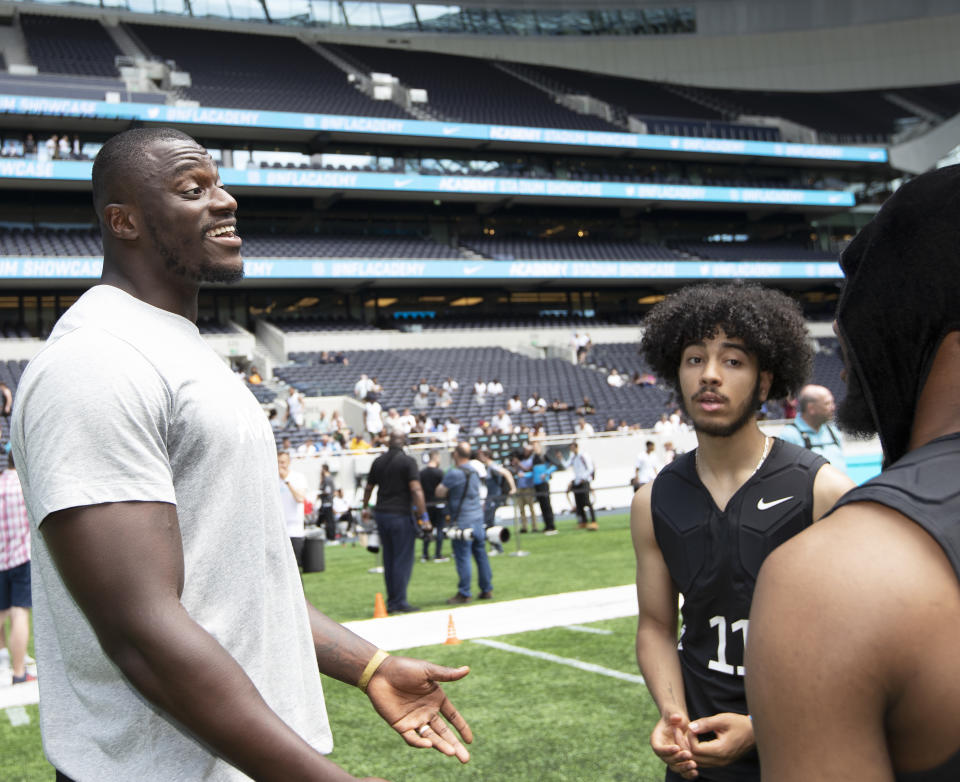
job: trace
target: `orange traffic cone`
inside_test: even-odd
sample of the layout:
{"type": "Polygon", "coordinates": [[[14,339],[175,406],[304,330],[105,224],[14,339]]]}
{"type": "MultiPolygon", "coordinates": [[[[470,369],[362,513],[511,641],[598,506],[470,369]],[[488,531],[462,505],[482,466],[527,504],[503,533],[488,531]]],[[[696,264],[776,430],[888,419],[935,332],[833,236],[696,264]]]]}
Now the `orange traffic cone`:
{"type": "Polygon", "coordinates": [[[377,592],[375,596],[375,604],[373,618],[382,618],[388,616],[382,593],[377,592]]]}
{"type": "Polygon", "coordinates": [[[446,645],[457,645],[463,642],[457,637],[453,617],[451,613],[448,620],[447,637],[444,643],[446,645]]]}

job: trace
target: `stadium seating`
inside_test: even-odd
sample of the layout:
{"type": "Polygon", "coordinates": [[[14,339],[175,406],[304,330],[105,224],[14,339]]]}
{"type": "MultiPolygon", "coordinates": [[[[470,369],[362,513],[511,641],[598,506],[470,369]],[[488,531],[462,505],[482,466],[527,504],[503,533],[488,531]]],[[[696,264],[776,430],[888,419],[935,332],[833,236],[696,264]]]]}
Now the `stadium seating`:
{"type": "MultiPolygon", "coordinates": [[[[559,359],[531,359],[500,348],[437,348],[392,351],[374,350],[348,352],[349,365],[315,363],[318,353],[294,353],[289,357],[298,363],[274,370],[276,377],[307,394],[352,394],[353,385],[362,373],[377,377],[385,392],[380,400],[383,409],[411,407],[414,394],[411,388],[422,376],[437,386],[449,375],[461,384],[449,408],[430,408],[433,417],[457,417],[465,431],[469,431],[481,420],[489,421],[513,394],[519,394],[524,404],[530,395],[537,392],[549,402],[557,399],[576,407],[585,395],[591,398],[597,411],[592,417],[598,430],[609,417],[651,427],[670,401],[670,393],[655,387],[636,387],[612,388],[607,384],[605,374],[559,359]],[[485,381],[498,378],[504,386],[504,395],[487,398],[484,404],[477,404],[473,394],[473,384],[479,377],[485,381]]],[[[542,421],[548,434],[573,433],[577,414],[572,410],[561,412],[552,412],[536,415],[525,411],[511,416],[515,425],[532,425],[542,421]]]]}
{"type": "Polygon", "coordinates": [[[450,55],[355,46],[325,44],[330,50],[364,66],[366,71],[388,73],[397,77],[406,87],[427,89],[428,95],[428,109],[445,120],[481,123],[607,131],[623,130],[592,115],[581,115],[556,104],[548,94],[496,68],[488,61],[450,55]]]}
{"type": "MultiPolygon", "coordinates": [[[[744,114],[780,117],[817,130],[821,135],[820,141],[847,143],[884,143],[896,131],[898,120],[916,118],[909,110],[890,100],[889,95],[900,95],[911,101],[911,90],[877,90],[834,92],[769,92],[765,91],[701,89],[697,92],[736,108],[744,114]]],[[[933,88],[926,92],[917,92],[918,102],[931,100],[942,106],[946,117],[960,110],[960,97],[957,93],[957,84],[951,89],[933,88]]]]}
{"type": "Polygon", "coordinates": [[[527,316],[520,314],[499,317],[485,313],[481,314],[457,313],[438,316],[422,321],[423,330],[453,330],[472,329],[501,330],[522,328],[527,329],[561,328],[570,330],[595,328],[609,326],[637,325],[642,317],[637,314],[625,314],[621,317],[615,318],[609,315],[603,318],[591,318],[574,315],[533,315],[527,316]]]}
{"type": "Polygon", "coordinates": [[[119,73],[115,65],[115,58],[123,54],[98,21],[63,17],[19,14],[20,26],[27,44],[28,55],[41,73],[51,73],[106,77],[117,77],[119,73]]]}
{"type": "Polygon", "coordinates": [[[408,237],[333,237],[310,235],[275,234],[244,236],[244,253],[249,256],[269,257],[316,258],[439,259],[459,259],[463,257],[456,249],[430,240],[408,237]]]}
{"type": "Polygon", "coordinates": [[[649,81],[604,75],[553,67],[510,64],[511,70],[527,75],[562,94],[583,94],[591,96],[609,104],[624,115],[631,115],[644,120],[650,133],[776,141],[781,139],[778,129],[728,122],[719,110],[687,98],[667,85],[649,81]],[[677,118],[683,118],[685,122],[679,123],[677,118]]]}
{"type": "Polygon", "coordinates": [[[298,333],[344,331],[375,330],[375,326],[360,321],[343,318],[294,317],[271,317],[267,321],[288,333],[298,333]]]}
{"type": "Polygon", "coordinates": [[[764,260],[785,261],[821,261],[836,260],[836,253],[782,242],[679,242],[674,245],[676,250],[698,259],[728,261],[760,261],[764,260]]]}
{"type": "Polygon", "coordinates": [[[374,100],[360,92],[348,82],[346,73],[294,38],[143,25],[125,26],[150,54],[175,61],[180,69],[191,73],[192,86],[183,89],[185,96],[207,106],[284,111],[401,118],[410,118],[406,112],[391,101],[374,100]]]}
{"type": "MultiPolygon", "coordinates": [[[[459,248],[422,238],[397,236],[328,236],[313,234],[243,234],[243,252],[246,257],[319,259],[335,258],[462,260],[466,249],[492,260],[591,260],[646,261],[696,259],[727,261],[772,260],[783,261],[835,260],[835,253],[782,242],[677,242],[673,246],[630,240],[461,237],[459,248]]],[[[99,229],[0,227],[0,256],[99,256],[102,252],[99,229]]]]}
{"type": "Polygon", "coordinates": [[[102,254],[102,246],[98,229],[61,229],[43,228],[29,229],[18,227],[0,227],[0,256],[98,256],[102,254]]]}
{"type": "Polygon", "coordinates": [[[460,240],[462,245],[488,258],[499,260],[530,259],[595,260],[676,260],[682,258],[681,254],[662,245],[632,241],[620,241],[553,239],[548,240],[516,238],[507,239],[480,237],[460,240]]]}

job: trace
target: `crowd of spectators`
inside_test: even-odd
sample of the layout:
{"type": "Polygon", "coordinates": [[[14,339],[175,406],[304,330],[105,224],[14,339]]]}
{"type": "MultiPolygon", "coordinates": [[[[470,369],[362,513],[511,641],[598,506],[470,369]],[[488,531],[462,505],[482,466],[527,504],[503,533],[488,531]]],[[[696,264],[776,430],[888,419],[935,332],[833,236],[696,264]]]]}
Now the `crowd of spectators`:
{"type": "Polygon", "coordinates": [[[32,133],[28,132],[22,138],[18,136],[6,136],[0,148],[0,156],[10,158],[38,159],[42,161],[51,160],[87,160],[91,157],[84,151],[82,143],[78,134],[53,134],[39,142],[32,133]]]}

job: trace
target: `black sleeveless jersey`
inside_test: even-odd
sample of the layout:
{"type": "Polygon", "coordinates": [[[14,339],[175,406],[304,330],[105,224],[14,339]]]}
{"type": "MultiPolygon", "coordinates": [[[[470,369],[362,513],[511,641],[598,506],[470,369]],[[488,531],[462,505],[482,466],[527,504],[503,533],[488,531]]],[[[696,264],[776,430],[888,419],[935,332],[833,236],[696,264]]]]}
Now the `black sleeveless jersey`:
{"type": "MultiPolygon", "coordinates": [[[[908,453],[874,479],[850,491],[839,500],[834,509],[855,502],[875,502],[896,510],[922,527],[940,545],[960,580],[960,486],[957,481],[960,470],[960,432],[940,438],[908,453]]],[[[960,777],[960,748],[948,761],[937,768],[915,773],[898,773],[895,777],[898,782],[956,782],[960,777]]]]}
{"type": "MultiPolygon", "coordinates": [[[[775,438],[770,452],[760,469],[735,492],[722,512],[696,473],[695,452],[682,455],[660,472],[652,486],[651,509],[656,540],[672,578],[684,598],[682,611],[683,623],[678,650],[684,682],[687,708],[691,720],[721,712],[748,713],[745,695],[743,659],[752,597],[760,565],[774,548],[812,524],[814,479],[826,459],[808,450],[775,438]]],[[[758,759],[755,751],[727,767],[703,770],[699,779],[736,782],[761,779],[758,759]]],[[[668,771],[667,779],[681,779],[668,771]]]]}

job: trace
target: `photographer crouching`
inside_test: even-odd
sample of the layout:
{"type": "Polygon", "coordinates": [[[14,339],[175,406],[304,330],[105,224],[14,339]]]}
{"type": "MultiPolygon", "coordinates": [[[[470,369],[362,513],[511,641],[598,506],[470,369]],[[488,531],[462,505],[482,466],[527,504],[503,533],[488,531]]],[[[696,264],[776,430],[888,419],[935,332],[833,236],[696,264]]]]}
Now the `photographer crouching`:
{"type": "Polygon", "coordinates": [[[469,540],[455,534],[450,535],[459,580],[457,593],[446,601],[450,606],[471,602],[471,554],[477,564],[480,599],[491,599],[493,595],[492,574],[486,550],[483,505],[480,488],[484,481],[486,469],[480,463],[471,461],[471,445],[466,442],[459,442],[453,452],[455,466],[446,473],[441,484],[436,489],[436,498],[447,500],[448,528],[458,530],[470,530],[469,540]]]}

